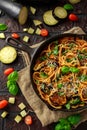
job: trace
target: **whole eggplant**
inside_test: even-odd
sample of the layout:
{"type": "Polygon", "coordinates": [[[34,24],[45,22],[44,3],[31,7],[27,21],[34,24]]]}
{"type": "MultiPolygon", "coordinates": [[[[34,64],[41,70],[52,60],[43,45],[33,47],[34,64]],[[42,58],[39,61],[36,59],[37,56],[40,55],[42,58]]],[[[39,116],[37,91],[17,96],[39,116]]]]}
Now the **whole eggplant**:
{"type": "Polygon", "coordinates": [[[14,17],[14,18],[18,19],[19,23],[23,25],[24,24],[26,23],[28,16],[28,11],[27,7],[23,6],[23,5],[16,2],[13,2],[9,0],[0,0],[0,9],[1,9],[10,16],[14,17]]]}

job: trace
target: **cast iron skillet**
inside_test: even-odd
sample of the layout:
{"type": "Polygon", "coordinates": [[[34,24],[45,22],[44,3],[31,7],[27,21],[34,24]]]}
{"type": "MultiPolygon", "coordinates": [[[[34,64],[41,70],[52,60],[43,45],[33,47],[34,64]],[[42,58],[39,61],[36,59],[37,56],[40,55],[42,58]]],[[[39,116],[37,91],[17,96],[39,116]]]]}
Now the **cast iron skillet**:
{"type": "Polygon", "coordinates": [[[74,38],[75,40],[77,36],[78,37],[81,39],[87,40],[87,35],[83,34],[80,35],[76,34],[59,34],[54,36],[53,36],[44,41],[42,41],[42,43],[39,47],[35,48],[33,48],[33,49],[24,43],[22,43],[19,41],[11,37],[7,37],[6,42],[7,44],[21,50],[26,51],[29,55],[31,59],[30,70],[30,77],[33,88],[38,96],[39,96],[41,100],[43,100],[43,102],[45,102],[46,105],[52,110],[59,110],[69,112],[79,111],[83,110],[87,108],[87,105],[86,105],[82,107],[74,108],[73,110],[73,108],[69,110],[65,109],[67,108],[56,109],[51,106],[45,101],[42,99],[40,95],[39,94],[38,90],[37,90],[33,81],[32,75],[33,73],[33,68],[35,64],[35,62],[39,55],[45,47],[49,45],[52,41],[58,40],[58,39],[66,37],[70,37],[70,36],[74,38]]]}

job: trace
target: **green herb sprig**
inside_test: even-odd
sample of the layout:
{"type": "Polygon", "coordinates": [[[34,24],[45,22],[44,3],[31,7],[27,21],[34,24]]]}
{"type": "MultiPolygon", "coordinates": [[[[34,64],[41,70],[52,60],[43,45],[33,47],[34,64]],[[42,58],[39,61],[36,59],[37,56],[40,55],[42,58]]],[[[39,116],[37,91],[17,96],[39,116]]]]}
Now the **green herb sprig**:
{"type": "Polygon", "coordinates": [[[61,118],[57,124],[55,125],[55,129],[53,130],[71,130],[74,125],[78,124],[81,120],[81,115],[79,114],[73,114],[75,115],[71,115],[65,118],[61,118]]]}

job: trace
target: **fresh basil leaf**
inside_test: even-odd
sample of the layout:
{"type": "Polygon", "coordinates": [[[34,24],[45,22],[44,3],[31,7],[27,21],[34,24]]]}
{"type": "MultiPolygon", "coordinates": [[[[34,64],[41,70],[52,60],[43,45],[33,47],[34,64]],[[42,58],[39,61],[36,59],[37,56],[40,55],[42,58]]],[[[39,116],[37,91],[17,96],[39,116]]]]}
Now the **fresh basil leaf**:
{"type": "Polygon", "coordinates": [[[0,24],[0,31],[4,31],[8,28],[6,24],[0,24]]]}
{"type": "Polygon", "coordinates": [[[75,114],[70,116],[66,119],[70,122],[71,125],[75,125],[79,123],[81,120],[81,115],[79,114],[75,114]]]}
{"type": "Polygon", "coordinates": [[[9,79],[7,80],[10,80],[17,81],[18,77],[18,72],[16,71],[14,71],[10,74],[9,74],[7,78],[9,79]]]}
{"type": "Polygon", "coordinates": [[[13,85],[17,85],[16,81],[12,80],[8,80],[7,83],[7,88],[8,88],[13,85]]]}

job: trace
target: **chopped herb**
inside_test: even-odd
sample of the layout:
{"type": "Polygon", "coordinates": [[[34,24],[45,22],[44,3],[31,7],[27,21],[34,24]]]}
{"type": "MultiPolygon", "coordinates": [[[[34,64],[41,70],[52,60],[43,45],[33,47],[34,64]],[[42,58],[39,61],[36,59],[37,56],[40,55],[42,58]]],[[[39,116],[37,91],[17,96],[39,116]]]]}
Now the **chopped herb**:
{"type": "Polygon", "coordinates": [[[56,62],[48,62],[47,66],[48,65],[50,67],[54,67],[58,66],[56,62]]]}
{"type": "Polygon", "coordinates": [[[63,84],[61,83],[56,86],[59,88],[59,89],[63,87],[63,84]]]}
{"type": "Polygon", "coordinates": [[[69,50],[65,50],[61,52],[63,53],[61,54],[65,55],[69,50]]]}
{"type": "Polygon", "coordinates": [[[75,99],[73,99],[69,102],[71,103],[69,104],[76,105],[82,101],[78,98],[75,99]]]}
{"type": "Polygon", "coordinates": [[[71,106],[70,107],[70,103],[68,103],[64,106],[69,110],[71,106]]]}
{"type": "Polygon", "coordinates": [[[77,59],[75,58],[67,58],[66,61],[68,62],[70,62],[77,59]]]}
{"type": "Polygon", "coordinates": [[[85,58],[87,58],[87,55],[85,55],[85,58]]]}
{"type": "Polygon", "coordinates": [[[45,88],[45,84],[43,82],[41,85],[41,89],[44,90],[45,88]]]}
{"type": "Polygon", "coordinates": [[[50,67],[55,67],[55,65],[50,63],[47,65],[50,67]]]}
{"type": "Polygon", "coordinates": [[[47,54],[48,58],[52,53],[53,52],[48,52],[47,54]]]}
{"type": "Polygon", "coordinates": [[[81,51],[83,52],[81,53],[83,53],[87,54],[87,50],[85,49],[81,51]]]}
{"type": "Polygon", "coordinates": [[[40,77],[47,78],[48,76],[46,73],[42,72],[40,72],[40,77]]]}
{"type": "Polygon", "coordinates": [[[56,81],[58,81],[60,77],[60,75],[58,74],[56,74],[56,81]]]}
{"type": "Polygon", "coordinates": [[[56,41],[58,40],[54,41],[54,44],[58,45],[58,41],[56,41]]]}
{"type": "Polygon", "coordinates": [[[61,72],[64,74],[70,73],[69,72],[69,67],[68,66],[64,66],[61,68],[61,72]]]}
{"type": "Polygon", "coordinates": [[[83,81],[87,81],[87,75],[81,75],[79,78],[79,80],[83,81]]]}
{"type": "Polygon", "coordinates": [[[69,58],[66,59],[67,62],[71,62],[73,60],[69,58]]]}
{"type": "Polygon", "coordinates": [[[77,87],[79,87],[79,83],[76,83],[77,87]]]}
{"type": "Polygon", "coordinates": [[[34,81],[36,82],[34,83],[39,84],[39,81],[37,80],[34,81]]]}
{"type": "Polygon", "coordinates": [[[41,85],[41,89],[44,93],[49,94],[50,94],[50,91],[51,87],[46,85],[47,84],[43,83],[41,85]]]}
{"type": "Polygon", "coordinates": [[[63,96],[64,94],[64,92],[58,92],[59,97],[60,96],[63,96]]]}
{"type": "Polygon", "coordinates": [[[78,54],[78,56],[79,60],[87,58],[87,56],[86,56],[82,54],[78,54]]]}
{"type": "Polygon", "coordinates": [[[75,43],[70,43],[69,46],[71,50],[74,46],[75,48],[75,43]]]}
{"type": "Polygon", "coordinates": [[[56,45],[53,50],[52,52],[54,55],[58,55],[59,51],[58,50],[58,45],[56,45]]]}
{"type": "Polygon", "coordinates": [[[78,73],[80,70],[78,68],[74,67],[70,67],[70,71],[73,73],[78,73]]]}
{"type": "Polygon", "coordinates": [[[46,60],[48,58],[45,56],[41,56],[40,59],[42,61],[46,60]]]}

